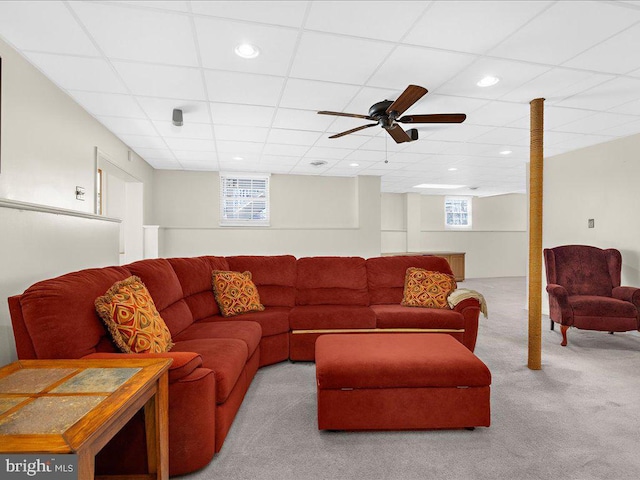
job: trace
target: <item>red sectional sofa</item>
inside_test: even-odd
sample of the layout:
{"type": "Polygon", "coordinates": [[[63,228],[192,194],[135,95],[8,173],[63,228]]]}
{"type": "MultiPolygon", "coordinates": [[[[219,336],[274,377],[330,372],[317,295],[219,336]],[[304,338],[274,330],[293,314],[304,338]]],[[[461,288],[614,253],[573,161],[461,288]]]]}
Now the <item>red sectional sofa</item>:
{"type": "MultiPolygon", "coordinates": [[[[335,332],[447,332],[473,352],[475,345],[480,307],[476,299],[466,299],[453,309],[423,309],[400,306],[407,267],[417,267],[452,274],[446,259],[430,256],[406,256],[370,258],[350,257],[311,257],[298,259],[289,255],[149,259],[123,266],[89,269],[38,282],[19,295],[8,299],[19,359],[92,358],[121,357],[96,313],[93,301],[118,281],[135,274],[144,282],[170,331],[175,345],[169,353],[155,355],[174,359],[169,374],[169,408],[170,474],[175,475],[194,471],[206,465],[221,447],[258,367],[288,360],[314,360],[315,339],[320,335],[335,332]],[[213,270],[250,271],[265,310],[226,318],[221,316],[212,290],[211,275],[213,270]]],[[[120,474],[141,473],[147,468],[142,417],[138,415],[98,454],[96,471],[120,474]]]]}

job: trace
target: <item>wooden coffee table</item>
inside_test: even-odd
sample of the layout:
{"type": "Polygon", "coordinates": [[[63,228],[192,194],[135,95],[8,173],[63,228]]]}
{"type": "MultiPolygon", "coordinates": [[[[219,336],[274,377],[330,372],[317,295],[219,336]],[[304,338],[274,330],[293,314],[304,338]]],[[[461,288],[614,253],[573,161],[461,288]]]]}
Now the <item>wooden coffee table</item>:
{"type": "Polygon", "coordinates": [[[149,475],[141,478],[168,479],[168,370],[172,359],[127,359],[120,360],[25,360],[15,362],[0,369],[0,451],[4,453],[35,453],[78,454],[78,479],[85,480],[94,479],[95,456],[107,443],[140,409],[144,408],[149,475]]]}

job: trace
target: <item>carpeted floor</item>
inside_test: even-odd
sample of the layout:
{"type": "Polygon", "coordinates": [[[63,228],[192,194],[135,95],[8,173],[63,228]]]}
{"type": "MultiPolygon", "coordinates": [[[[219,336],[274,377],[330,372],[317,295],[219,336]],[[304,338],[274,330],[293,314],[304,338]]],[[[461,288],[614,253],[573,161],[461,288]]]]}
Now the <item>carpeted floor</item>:
{"type": "Polygon", "coordinates": [[[527,368],[527,313],[525,309],[526,287],[524,278],[466,280],[461,286],[478,290],[486,296],[490,319],[482,317],[475,354],[487,364],[492,373],[492,426],[471,431],[351,432],[322,432],[317,430],[315,396],[315,366],[310,363],[283,363],[259,369],[222,450],[205,469],[182,478],[192,480],[208,479],[233,480],[397,479],[402,480],[425,479],[488,479],[636,479],[640,474],[640,336],[633,333],[615,334],[569,330],[569,347],[561,347],[559,330],[550,331],[547,317],[543,319],[543,369],[535,372],[527,368]]]}

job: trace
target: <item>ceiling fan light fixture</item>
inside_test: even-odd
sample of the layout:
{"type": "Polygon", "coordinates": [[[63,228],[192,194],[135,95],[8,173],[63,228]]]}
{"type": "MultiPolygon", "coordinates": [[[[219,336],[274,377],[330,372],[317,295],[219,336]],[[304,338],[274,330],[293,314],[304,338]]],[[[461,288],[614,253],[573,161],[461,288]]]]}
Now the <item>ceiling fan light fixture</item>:
{"type": "Polygon", "coordinates": [[[492,86],[496,84],[500,81],[500,78],[495,76],[487,75],[477,82],[477,86],[482,87],[488,87],[492,86]]]}
{"type": "Polygon", "coordinates": [[[235,54],[242,58],[248,59],[252,59],[257,57],[261,53],[258,47],[254,45],[247,43],[243,43],[236,46],[234,50],[235,54]]]}

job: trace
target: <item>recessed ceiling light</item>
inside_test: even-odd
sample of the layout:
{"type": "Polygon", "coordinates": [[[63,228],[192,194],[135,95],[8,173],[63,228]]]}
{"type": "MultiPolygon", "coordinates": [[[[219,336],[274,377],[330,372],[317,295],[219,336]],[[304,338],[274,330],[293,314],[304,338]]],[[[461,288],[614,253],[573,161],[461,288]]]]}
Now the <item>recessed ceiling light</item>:
{"type": "Polygon", "coordinates": [[[494,76],[489,75],[484,77],[479,81],[477,82],[477,86],[482,87],[487,87],[492,86],[498,83],[500,80],[499,78],[494,76]]]}
{"type": "Polygon", "coordinates": [[[260,50],[256,46],[247,43],[243,43],[236,46],[234,50],[237,55],[243,58],[247,59],[251,59],[256,58],[260,54],[260,50]]]}
{"type": "Polygon", "coordinates": [[[413,188],[437,189],[453,189],[462,188],[465,186],[463,185],[439,184],[418,184],[420,185],[415,185],[413,188]]]}
{"type": "Polygon", "coordinates": [[[234,160],[239,161],[244,160],[244,158],[240,156],[235,156],[231,158],[234,160]]]}
{"type": "Polygon", "coordinates": [[[458,169],[454,167],[452,167],[447,170],[449,171],[457,171],[458,169]]]}
{"type": "Polygon", "coordinates": [[[352,167],[357,167],[360,165],[357,163],[350,163],[349,166],[352,167]]]}
{"type": "Polygon", "coordinates": [[[512,151],[510,150],[503,150],[499,152],[502,155],[508,155],[512,153],[512,151]]]}

